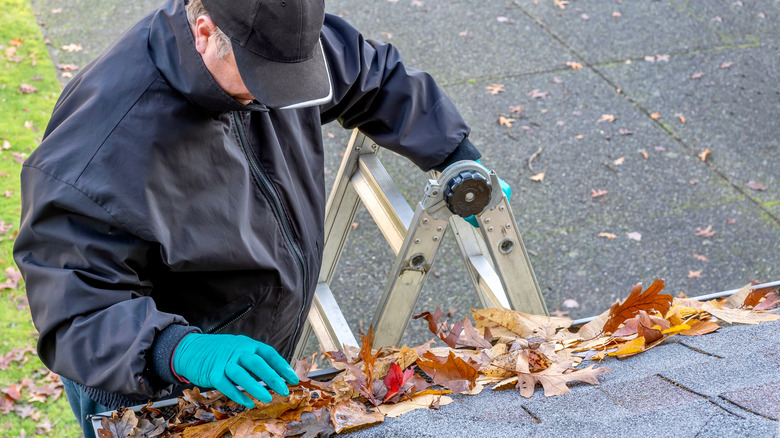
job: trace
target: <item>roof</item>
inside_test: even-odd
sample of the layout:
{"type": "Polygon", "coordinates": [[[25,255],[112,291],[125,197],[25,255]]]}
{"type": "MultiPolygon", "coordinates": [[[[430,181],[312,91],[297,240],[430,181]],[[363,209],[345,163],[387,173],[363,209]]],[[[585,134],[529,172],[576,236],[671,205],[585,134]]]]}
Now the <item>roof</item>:
{"type": "Polygon", "coordinates": [[[586,436],[621,437],[625,436],[714,437],[772,437],[780,435],[780,348],[780,320],[771,323],[727,326],[712,334],[692,337],[677,336],[646,352],[623,360],[609,359],[598,365],[612,367],[611,371],[599,376],[600,385],[572,384],[570,394],[546,398],[539,386],[531,399],[522,398],[517,390],[493,391],[487,388],[475,396],[453,396],[455,402],[437,410],[419,409],[395,418],[387,418],[383,424],[350,434],[350,438],[379,437],[507,437],[526,436],[541,437],[586,436]]]}

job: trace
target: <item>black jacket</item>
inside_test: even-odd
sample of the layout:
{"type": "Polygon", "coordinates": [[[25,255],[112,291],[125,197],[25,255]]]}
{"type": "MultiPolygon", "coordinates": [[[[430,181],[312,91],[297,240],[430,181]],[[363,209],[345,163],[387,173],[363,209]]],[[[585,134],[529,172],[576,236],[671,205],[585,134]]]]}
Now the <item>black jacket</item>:
{"type": "Polygon", "coordinates": [[[276,348],[284,356],[290,357],[311,303],[320,265],[325,198],[321,124],[337,119],[347,128],[358,127],[380,144],[405,156],[426,171],[451,157],[478,158],[478,153],[465,139],[469,130],[453,105],[428,74],[404,67],[394,47],[367,40],[342,19],[328,15],[321,35],[334,86],[334,100],[323,107],[278,111],[255,102],[245,106],[231,99],[212,79],[195,48],[182,0],[171,0],[136,24],[69,83],[59,99],[40,147],[26,160],[22,172],[22,221],[13,253],[24,276],[34,322],[40,333],[37,352],[48,368],[85,386],[91,397],[108,406],[164,397],[178,382],[170,371],[172,348],[190,330],[248,335],[276,348]]]}

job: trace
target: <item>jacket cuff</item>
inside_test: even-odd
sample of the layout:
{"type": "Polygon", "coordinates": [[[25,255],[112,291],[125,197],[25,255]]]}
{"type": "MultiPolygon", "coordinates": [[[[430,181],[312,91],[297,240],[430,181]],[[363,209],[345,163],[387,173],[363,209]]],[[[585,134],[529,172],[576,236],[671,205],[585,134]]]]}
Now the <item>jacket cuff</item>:
{"type": "Polygon", "coordinates": [[[175,375],[172,366],[173,352],[183,337],[193,332],[200,333],[200,329],[196,327],[176,324],[172,324],[167,327],[158,334],[152,347],[152,370],[164,381],[170,384],[180,385],[184,382],[175,375]]]}
{"type": "Polygon", "coordinates": [[[441,163],[432,167],[432,170],[442,171],[450,165],[458,161],[467,160],[475,160],[480,159],[481,155],[477,148],[471,143],[467,136],[466,136],[451,154],[441,163]]]}

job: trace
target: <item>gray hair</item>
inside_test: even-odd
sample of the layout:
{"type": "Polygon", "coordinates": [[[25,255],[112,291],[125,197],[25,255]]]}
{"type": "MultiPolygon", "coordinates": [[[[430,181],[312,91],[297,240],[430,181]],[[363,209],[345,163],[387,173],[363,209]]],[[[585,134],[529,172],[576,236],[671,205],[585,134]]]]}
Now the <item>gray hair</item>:
{"type": "MultiPolygon", "coordinates": [[[[225,59],[232,50],[230,39],[217,26],[212,35],[216,37],[217,55],[219,59],[225,59]]],[[[197,21],[197,18],[204,15],[210,16],[202,4],[201,0],[190,0],[186,8],[188,21],[191,27],[194,27],[197,21]]]]}

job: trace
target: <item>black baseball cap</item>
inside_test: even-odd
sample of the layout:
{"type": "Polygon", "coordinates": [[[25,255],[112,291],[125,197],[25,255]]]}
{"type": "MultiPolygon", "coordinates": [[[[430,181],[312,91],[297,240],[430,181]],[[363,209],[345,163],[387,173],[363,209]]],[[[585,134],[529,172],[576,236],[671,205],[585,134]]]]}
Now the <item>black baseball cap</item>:
{"type": "Polygon", "coordinates": [[[324,0],[202,0],[203,5],[216,25],[230,38],[238,69],[244,84],[255,99],[269,107],[283,109],[304,107],[322,104],[331,100],[332,91],[327,63],[324,56],[320,36],[324,20],[324,0]]]}

